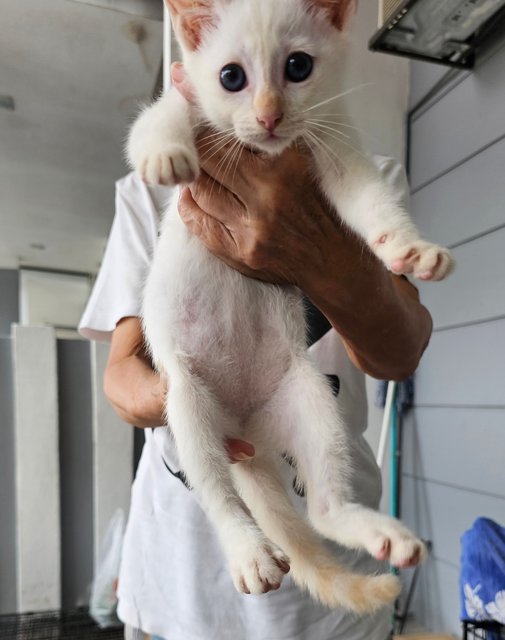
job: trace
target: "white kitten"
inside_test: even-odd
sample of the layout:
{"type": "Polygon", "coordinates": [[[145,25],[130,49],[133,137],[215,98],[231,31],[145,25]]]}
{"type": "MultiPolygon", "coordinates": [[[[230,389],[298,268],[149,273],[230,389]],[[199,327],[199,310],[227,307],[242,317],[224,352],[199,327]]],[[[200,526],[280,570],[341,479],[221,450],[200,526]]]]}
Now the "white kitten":
{"type": "MultiPolygon", "coordinates": [[[[218,532],[237,588],[245,593],[261,593],[280,584],[289,562],[295,581],[327,605],[367,613],[396,599],[400,585],[394,576],[360,576],[339,565],[314,530],[348,547],[365,550],[398,566],[416,564],[426,554],[423,544],[399,522],[353,502],[348,479],[350,465],[346,429],[329,385],[307,359],[301,292],[245,278],[213,256],[185,229],[174,203],[165,215],[146,290],[143,310],[145,331],[155,364],[168,375],[170,385],[166,410],[184,470],[218,532]],[[297,515],[279,478],[278,465],[282,452],[294,457],[306,490],[311,525],[297,515]],[[255,444],[255,460],[230,467],[223,445],[224,436],[240,437],[255,444]]],[[[167,0],[184,54],[184,67],[196,90],[198,105],[190,105],[173,89],[144,111],[131,131],[128,147],[130,163],[151,183],[173,184],[191,181],[198,174],[198,158],[194,142],[195,128],[204,123],[268,154],[278,154],[301,136],[312,150],[321,187],[347,224],[357,231],[390,269],[434,280],[444,277],[452,267],[450,252],[422,240],[409,217],[372,163],[363,155],[349,125],[342,136],[336,123],[342,120],[343,101],[334,97],[345,89],[338,84],[345,58],[344,29],[356,6],[354,0],[167,0]]]]}

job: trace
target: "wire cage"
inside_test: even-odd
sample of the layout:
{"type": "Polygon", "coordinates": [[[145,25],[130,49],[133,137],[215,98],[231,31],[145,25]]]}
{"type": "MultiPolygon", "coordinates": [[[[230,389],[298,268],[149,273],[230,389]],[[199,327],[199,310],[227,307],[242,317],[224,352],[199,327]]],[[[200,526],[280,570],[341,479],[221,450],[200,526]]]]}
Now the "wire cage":
{"type": "Polygon", "coordinates": [[[489,621],[484,621],[480,622],[474,621],[467,621],[462,621],[463,629],[463,640],[500,640],[505,639],[505,626],[497,622],[489,621]]]}
{"type": "Polygon", "coordinates": [[[80,609],[72,611],[60,611],[5,615],[0,615],[0,640],[123,640],[123,628],[105,629],[100,629],[90,617],[86,609],[80,609]]]}

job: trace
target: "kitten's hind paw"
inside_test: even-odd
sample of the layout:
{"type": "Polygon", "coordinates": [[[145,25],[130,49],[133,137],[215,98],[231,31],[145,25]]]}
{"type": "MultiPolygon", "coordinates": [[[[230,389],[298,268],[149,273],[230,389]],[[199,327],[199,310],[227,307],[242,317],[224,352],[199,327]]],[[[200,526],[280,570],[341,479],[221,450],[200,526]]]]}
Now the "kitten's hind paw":
{"type": "Polygon", "coordinates": [[[162,152],[158,152],[148,153],[143,156],[136,165],[143,180],[146,184],[171,186],[188,183],[192,182],[198,175],[199,171],[198,157],[195,151],[182,145],[173,144],[162,152]]]}
{"type": "Polygon", "coordinates": [[[246,549],[233,559],[231,563],[231,572],[235,586],[239,592],[247,594],[262,594],[279,588],[285,574],[289,572],[289,559],[277,546],[269,544],[264,544],[252,549],[246,549]]]}
{"type": "Polygon", "coordinates": [[[424,543],[407,530],[403,528],[394,531],[392,527],[388,532],[376,532],[376,539],[369,546],[369,550],[374,557],[381,561],[387,561],[393,566],[399,568],[405,568],[414,567],[420,564],[426,559],[427,551],[424,543]]]}
{"type": "Polygon", "coordinates": [[[392,272],[398,275],[405,274],[411,274],[415,277],[426,281],[430,280],[437,281],[446,277],[454,270],[454,260],[451,252],[447,249],[419,239],[409,242],[400,241],[391,234],[383,234],[378,241],[373,243],[373,248],[375,252],[392,272]]]}

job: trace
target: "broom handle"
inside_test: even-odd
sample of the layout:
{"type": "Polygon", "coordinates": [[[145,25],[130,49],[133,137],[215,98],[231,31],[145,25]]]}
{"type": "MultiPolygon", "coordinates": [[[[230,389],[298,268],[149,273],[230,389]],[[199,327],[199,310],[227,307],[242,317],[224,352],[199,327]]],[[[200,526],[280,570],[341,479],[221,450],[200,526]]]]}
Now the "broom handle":
{"type": "Polygon", "coordinates": [[[377,458],[377,463],[380,469],[382,469],[383,465],[388,435],[390,427],[390,421],[396,387],[397,383],[393,381],[388,381],[386,400],[379,443],[377,458]]]}

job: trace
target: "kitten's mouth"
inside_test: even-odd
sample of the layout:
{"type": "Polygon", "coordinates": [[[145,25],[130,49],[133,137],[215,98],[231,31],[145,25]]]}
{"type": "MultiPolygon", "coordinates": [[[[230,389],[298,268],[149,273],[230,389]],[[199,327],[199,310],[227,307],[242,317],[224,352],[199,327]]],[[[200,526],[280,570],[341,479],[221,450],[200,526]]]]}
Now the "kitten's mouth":
{"type": "Polygon", "coordinates": [[[278,154],[288,147],[289,147],[292,142],[291,138],[285,135],[280,134],[276,132],[269,132],[262,135],[257,135],[247,143],[264,153],[271,154],[278,154]]]}

